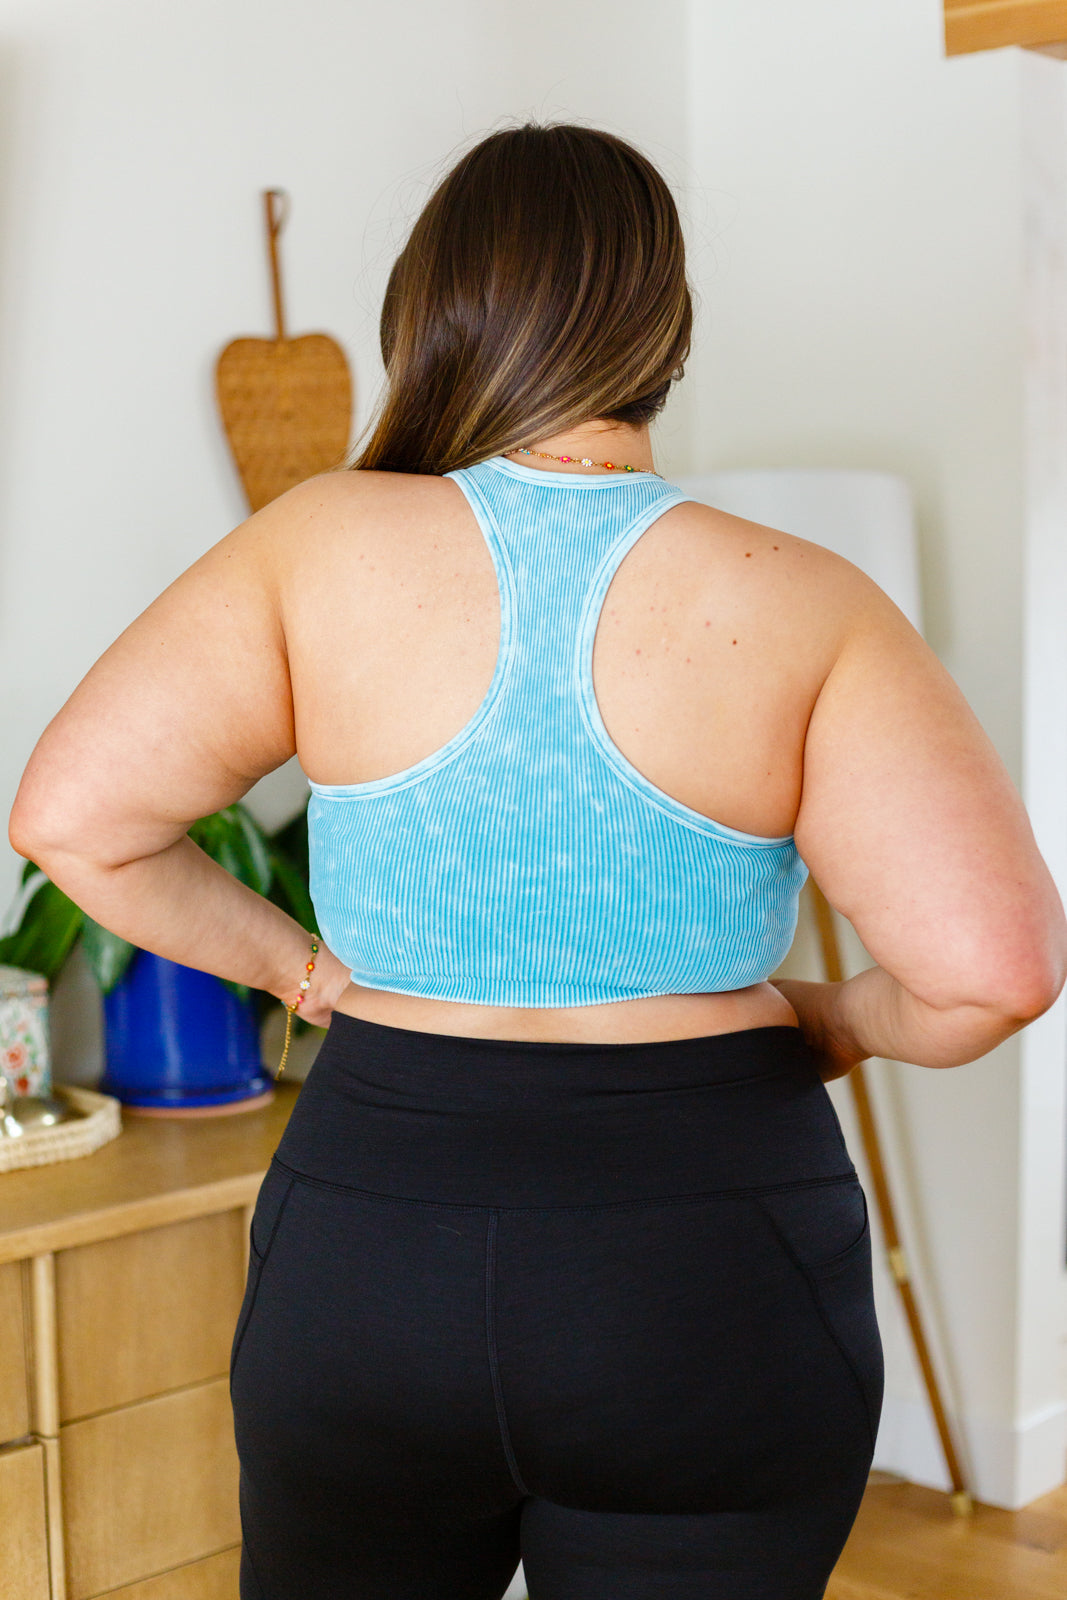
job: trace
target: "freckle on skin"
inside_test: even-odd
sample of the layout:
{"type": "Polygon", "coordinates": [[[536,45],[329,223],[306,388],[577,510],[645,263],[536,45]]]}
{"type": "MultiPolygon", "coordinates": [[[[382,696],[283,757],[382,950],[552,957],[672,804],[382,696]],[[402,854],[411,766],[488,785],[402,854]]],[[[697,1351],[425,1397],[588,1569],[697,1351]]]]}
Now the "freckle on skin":
{"type": "Polygon", "coordinates": [[[732,644],[735,645],[737,644],[737,640],[736,638],[732,640],[732,644]]]}
{"type": "Polygon", "coordinates": [[[746,558],[751,558],[752,552],[745,552],[746,558]]]}

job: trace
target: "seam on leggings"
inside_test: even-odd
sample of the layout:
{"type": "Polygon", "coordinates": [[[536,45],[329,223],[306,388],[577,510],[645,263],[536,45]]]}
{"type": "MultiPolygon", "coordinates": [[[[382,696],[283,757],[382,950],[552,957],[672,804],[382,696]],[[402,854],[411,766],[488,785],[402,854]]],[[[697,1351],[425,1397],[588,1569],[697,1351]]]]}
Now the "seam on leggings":
{"type": "Polygon", "coordinates": [[[636,1210],[675,1205],[698,1204],[708,1200],[749,1197],[859,1181],[855,1167],[841,1173],[768,1185],[757,1185],[633,1200],[577,1203],[569,1205],[502,1205],[498,1203],[475,1204],[428,1200],[387,1194],[312,1176],[293,1168],[275,1156],[274,1161],[297,1181],[315,1187],[391,1204],[474,1214],[490,1212],[580,1212],[614,1210],[636,1210]]]}
{"type": "Polygon", "coordinates": [[[250,1263],[255,1265],[255,1281],[252,1288],[252,1293],[230,1361],[229,1379],[231,1398],[233,1381],[238,1358],[251,1322],[262,1279],[263,1270],[270,1254],[279,1225],[293,1191],[295,1178],[290,1174],[290,1180],[277,1212],[262,1256],[256,1251],[249,1231],[249,1243],[250,1263]]]}
{"type": "Polygon", "coordinates": [[[249,1244],[251,1253],[261,1265],[265,1263],[271,1251],[277,1231],[291,1196],[295,1175],[286,1168],[290,1181],[280,1202],[267,1240],[261,1255],[255,1245],[251,1225],[249,1229],[249,1244]]]}
{"type": "Polygon", "coordinates": [[[250,1551],[246,1542],[242,1547],[248,1562],[249,1567],[259,1595],[261,1600],[266,1600],[266,1591],[261,1581],[250,1551]]]}
{"type": "Polygon", "coordinates": [[[759,1211],[764,1215],[790,1260],[803,1278],[813,1299],[819,1317],[826,1331],[842,1357],[858,1389],[868,1430],[872,1453],[876,1447],[876,1429],[866,1389],[853,1358],[839,1336],[826,1309],[817,1280],[799,1259],[771,1213],[764,1206],[758,1206],[759,1211]]]}
{"type": "Polygon", "coordinates": [[[529,1496],[530,1492],[523,1483],[516,1461],[505,1411],[499,1370],[496,1338],[495,1311],[496,1242],[498,1219],[497,1209],[491,1209],[487,1223],[486,1240],[486,1326],[487,1351],[500,1438],[513,1482],[522,1495],[529,1496]]]}

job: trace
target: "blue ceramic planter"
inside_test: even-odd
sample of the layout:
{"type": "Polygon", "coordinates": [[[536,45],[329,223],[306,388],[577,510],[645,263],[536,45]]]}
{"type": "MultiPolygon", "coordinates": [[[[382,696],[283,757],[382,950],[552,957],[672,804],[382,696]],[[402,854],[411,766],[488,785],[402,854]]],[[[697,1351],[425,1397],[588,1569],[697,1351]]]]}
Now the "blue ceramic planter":
{"type": "Polygon", "coordinates": [[[240,1001],[218,978],[139,950],[121,981],[104,997],[105,1073],[99,1088],[130,1106],[181,1109],[224,1105],[264,1093],[271,1086],[262,1069],[255,1000],[240,1001]]]}

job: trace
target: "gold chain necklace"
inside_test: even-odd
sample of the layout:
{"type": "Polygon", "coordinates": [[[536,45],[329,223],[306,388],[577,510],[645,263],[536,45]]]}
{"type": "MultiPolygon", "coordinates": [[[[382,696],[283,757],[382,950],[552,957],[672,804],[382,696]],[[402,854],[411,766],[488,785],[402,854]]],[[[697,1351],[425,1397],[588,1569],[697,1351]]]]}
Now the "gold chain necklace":
{"type": "Polygon", "coordinates": [[[536,456],[564,463],[574,462],[586,467],[597,466],[613,471],[631,472],[636,471],[646,472],[650,475],[663,477],[650,469],[642,469],[627,465],[619,465],[609,462],[596,462],[587,457],[575,458],[569,455],[557,456],[523,447],[516,447],[511,451],[505,453],[510,454],[519,453],[529,456],[536,456]]]}

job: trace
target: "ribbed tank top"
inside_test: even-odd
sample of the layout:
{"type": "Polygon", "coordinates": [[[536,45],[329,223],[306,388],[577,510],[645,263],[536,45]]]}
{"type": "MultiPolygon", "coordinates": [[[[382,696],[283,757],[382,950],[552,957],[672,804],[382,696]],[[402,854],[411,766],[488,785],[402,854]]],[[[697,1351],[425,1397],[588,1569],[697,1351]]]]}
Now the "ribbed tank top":
{"type": "Polygon", "coordinates": [[[469,722],[440,749],[401,772],[360,784],[314,784],[308,810],[311,895],[323,937],[361,985],[406,994],[480,1004],[525,1007],[581,1006],[657,995],[727,991],[764,980],[782,961],[795,933],[799,892],[808,874],[791,837],[757,837],[717,823],[656,787],[613,744],[599,713],[592,682],[592,651],[601,606],[618,565],[655,518],[688,496],[651,473],[615,477],[544,472],[497,457],[449,474],[468,499],[493,558],[501,602],[499,653],[489,691],[469,722]]]}

